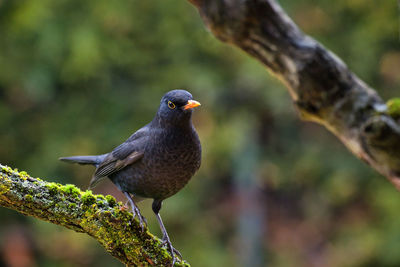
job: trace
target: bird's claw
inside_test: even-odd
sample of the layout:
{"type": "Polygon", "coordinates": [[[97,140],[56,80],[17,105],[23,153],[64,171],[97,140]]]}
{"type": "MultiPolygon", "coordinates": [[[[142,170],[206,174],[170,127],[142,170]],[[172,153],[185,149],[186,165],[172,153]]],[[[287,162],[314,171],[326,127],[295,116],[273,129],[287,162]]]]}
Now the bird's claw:
{"type": "Polygon", "coordinates": [[[132,211],[133,215],[132,220],[134,220],[136,216],[137,216],[139,220],[139,224],[143,232],[144,231],[145,231],[146,226],[147,228],[147,221],[141,214],[139,209],[135,206],[133,208],[132,206],[132,211]]]}
{"type": "Polygon", "coordinates": [[[168,237],[163,237],[162,242],[162,246],[166,246],[170,253],[173,260],[172,262],[172,266],[174,266],[176,261],[175,255],[179,257],[182,261],[182,256],[180,252],[172,246],[172,244],[168,237]]]}

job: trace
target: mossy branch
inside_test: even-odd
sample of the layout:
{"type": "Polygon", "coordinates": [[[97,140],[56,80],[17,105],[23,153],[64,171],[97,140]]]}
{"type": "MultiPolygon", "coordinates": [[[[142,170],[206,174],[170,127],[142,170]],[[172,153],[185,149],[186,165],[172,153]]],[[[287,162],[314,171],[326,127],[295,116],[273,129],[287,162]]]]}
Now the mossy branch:
{"type": "Polygon", "coordinates": [[[340,139],[354,155],[366,162],[386,177],[400,190],[400,101],[395,99],[385,104],[378,94],[362,81],[335,55],[309,36],[305,35],[274,0],[188,0],[197,7],[206,25],[217,38],[241,49],[262,63],[288,87],[291,96],[303,119],[314,121],[323,125],[340,139]]]}
{"type": "MultiPolygon", "coordinates": [[[[98,241],[110,254],[128,266],[170,266],[172,261],[170,255],[161,245],[161,241],[148,231],[142,232],[138,220],[132,220],[132,214],[111,196],[93,195],[91,191],[82,191],[73,185],[63,185],[44,181],[38,178],[33,178],[25,172],[14,170],[9,167],[0,164],[0,205],[17,211],[25,215],[32,216],[45,221],[60,225],[78,232],[88,234],[98,241]]],[[[175,266],[189,266],[186,262],[178,261],[175,266]]]]}

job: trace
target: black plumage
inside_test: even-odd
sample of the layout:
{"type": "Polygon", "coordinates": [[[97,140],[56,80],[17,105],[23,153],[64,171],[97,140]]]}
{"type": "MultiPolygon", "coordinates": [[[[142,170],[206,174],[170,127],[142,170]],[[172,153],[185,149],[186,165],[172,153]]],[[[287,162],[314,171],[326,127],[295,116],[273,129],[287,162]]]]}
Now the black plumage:
{"type": "Polygon", "coordinates": [[[184,90],[172,90],[163,96],[157,113],[151,122],[134,133],[123,143],[109,153],[95,156],[79,156],[59,158],[64,161],[83,164],[93,164],[96,168],[89,187],[93,188],[103,177],[108,177],[127,197],[131,205],[134,216],[138,216],[142,226],[144,220],[135,204],[133,199],[150,198],[154,200],[152,207],[156,215],[163,233],[163,240],[170,251],[175,262],[174,252],[180,255],[173,247],[160,217],[159,212],[163,200],[173,195],[183,188],[189,180],[200,167],[201,159],[201,148],[200,141],[191,121],[192,109],[201,104],[192,99],[192,95],[184,90]]]}

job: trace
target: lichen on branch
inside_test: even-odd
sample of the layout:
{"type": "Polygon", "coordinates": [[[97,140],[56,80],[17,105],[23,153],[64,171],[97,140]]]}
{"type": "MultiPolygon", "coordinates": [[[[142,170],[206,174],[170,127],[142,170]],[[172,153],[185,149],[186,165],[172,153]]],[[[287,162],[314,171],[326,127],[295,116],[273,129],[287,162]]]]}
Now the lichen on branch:
{"type": "MultiPolygon", "coordinates": [[[[0,206],[15,210],[23,214],[66,227],[80,233],[86,233],[95,239],[112,255],[128,266],[170,266],[172,261],[170,255],[161,245],[161,241],[147,230],[143,232],[137,220],[132,218],[132,213],[128,212],[125,207],[112,196],[95,195],[90,191],[83,191],[71,184],[63,185],[31,177],[26,172],[17,170],[0,164],[0,206]]],[[[175,266],[190,266],[185,262],[178,260],[175,266]]]]}

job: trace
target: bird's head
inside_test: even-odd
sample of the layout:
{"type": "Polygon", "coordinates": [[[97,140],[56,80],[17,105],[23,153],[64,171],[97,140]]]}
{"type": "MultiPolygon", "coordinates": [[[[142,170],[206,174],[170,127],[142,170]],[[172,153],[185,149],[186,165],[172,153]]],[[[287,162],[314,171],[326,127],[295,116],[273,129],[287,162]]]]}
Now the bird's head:
{"type": "Polygon", "coordinates": [[[162,97],[161,101],[160,106],[157,113],[158,118],[163,122],[169,124],[173,124],[177,125],[186,123],[186,122],[190,121],[191,116],[193,108],[200,106],[200,103],[192,99],[192,96],[188,91],[184,90],[172,90],[167,93],[162,97]]]}

